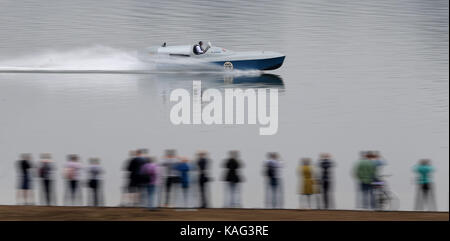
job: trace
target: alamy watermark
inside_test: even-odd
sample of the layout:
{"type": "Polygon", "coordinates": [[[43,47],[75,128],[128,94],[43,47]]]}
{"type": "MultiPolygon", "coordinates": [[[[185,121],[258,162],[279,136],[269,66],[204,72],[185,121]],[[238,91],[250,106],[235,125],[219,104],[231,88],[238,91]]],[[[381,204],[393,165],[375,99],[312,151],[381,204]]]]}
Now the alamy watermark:
{"type": "Polygon", "coordinates": [[[250,124],[260,124],[259,135],[273,135],[277,133],[278,129],[278,89],[274,88],[266,89],[260,88],[256,89],[250,88],[244,90],[239,88],[225,88],[223,96],[221,90],[210,88],[202,92],[201,81],[193,81],[192,98],[190,92],[185,89],[176,89],[171,92],[170,97],[170,102],[178,102],[172,106],[170,113],[170,120],[174,125],[187,124],[192,124],[196,125],[203,124],[210,125],[215,124],[240,125],[245,124],[245,120],[250,124]],[[247,113],[245,116],[245,109],[247,113]]]}

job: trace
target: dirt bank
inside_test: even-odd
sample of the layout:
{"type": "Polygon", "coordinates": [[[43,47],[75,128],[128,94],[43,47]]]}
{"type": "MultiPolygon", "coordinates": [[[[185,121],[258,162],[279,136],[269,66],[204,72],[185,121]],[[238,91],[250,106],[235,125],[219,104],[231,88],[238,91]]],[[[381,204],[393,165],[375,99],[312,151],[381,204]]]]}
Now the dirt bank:
{"type": "Polygon", "coordinates": [[[55,207],[33,206],[0,206],[0,220],[25,220],[29,221],[40,220],[81,220],[92,221],[96,220],[113,221],[125,220],[132,221],[209,221],[228,221],[232,220],[251,221],[267,221],[271,220],[290,221],[336,221],[413,221],[432,220],[449,221],[449,212],[406,212],[401,211],[391,212],[358,211],[336,210],[324,211],[326,210],[275,210],[253,209],[206,209],[192,210],[160,209],[156,211],[151,211],[141,208],[101,207],[97,208],[89,207],[55,207]]]}

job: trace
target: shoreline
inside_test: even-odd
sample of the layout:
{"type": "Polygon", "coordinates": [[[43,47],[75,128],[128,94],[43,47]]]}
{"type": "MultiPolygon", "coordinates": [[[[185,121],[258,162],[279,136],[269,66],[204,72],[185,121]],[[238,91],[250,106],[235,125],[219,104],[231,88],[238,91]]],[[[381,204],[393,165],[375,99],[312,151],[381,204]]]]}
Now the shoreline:
{"type": "Polygon", "coordinates": [[[402,211],[376,211],[354,210],[317,210],[283,209],[227,209],[221,208],[199,209],[187,209],[163,208],[153,211],[138,207],[84,207],[54,206],[30,206],[8,205],[0,205],[0,221],[449,221],[449,212],[402,211]]]}

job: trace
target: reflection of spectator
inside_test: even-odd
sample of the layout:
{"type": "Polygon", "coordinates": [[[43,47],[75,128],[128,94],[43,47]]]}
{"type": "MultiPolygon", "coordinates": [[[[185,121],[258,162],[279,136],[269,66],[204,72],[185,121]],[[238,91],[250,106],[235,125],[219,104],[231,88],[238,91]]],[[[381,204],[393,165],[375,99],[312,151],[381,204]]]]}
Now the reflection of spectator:
{"type": "Polygon", "coordinates": [[[362,204],[362,208],[375,208],[375,202],[373,192],[372,184],[375,178],[376,170],[375,162],[373,161],[376,157],[373,153],[368,152],[365,157],[358,162],[355,169],[355,175],[358,180],[360,184],[362,204]]]}
{"type": "Polygon", "coordinates": [[[321,170],[320,182],[321,186],[321,190],[322,196],[323,206],[325,209],[329,209],[331,205],[332,200],[333,200],[330,194],[332,187],[333,182],[332,178],[332,174],[331,170],[334,166],[334,164],[332,160],[331,161],[331,157],[328,153],[324,153],[320,155],[319,166],[321,170]]]}
{"type": "Polygon", "coordinates": [[[208,208],[207,189],[207,184],[210,180],[210,178],[208,174],[209,164],[210,166],[210,161],[207,157],[207,152],[203,151],[202,151],[198,153],[198,157],[197,164],[199,171],[199,179],[200,199],[200,208],[208,208]]]}
{"type": "Polygon", "coordinates": [[[239,174],[239,170],[243,166],[238,158],[239,156],[239,151],[230,151],[229,153],[230,157],[225,162],[223,166],[226,169],[225,180],[227,182],[229,202],[224,205],[230,207],[241,207],[240,198],[240,193],[238,184],[243,180],[242,179],[239,174]]]}
{"type": "Polygon", "coordinates": [[[434,195],[434,190],[432,180],[432,174],[435,170],[428,159],[422,159],[419,164],[414,167],[414,171],[418,174],[417,181],[417,194],[415,208],[417,210],[424,210],[428,207],[430,211],[435,211],[437,207],[436,206],[434,195]]]}
{"type": "Polygon", "coordinates": [[[51,159],[51,154],[47,153],[41,154],[41,159],[39,168],[38,172],[42,182],[42,189],[41,194],[42,192],[44,199],[45,197],[45,202],[47,206],[54,204],[53,185],[53,176],[54,167],[53,162],[51,159]]]}
{"type": "Polygon", "coordinates": [[[32,176],[31,171],[33,167],[31,160],[31,154],[22,154],[21,156],[21,160],[18,161],[17,165],[20,178],[19,185],[17,193],[17,203],[20,204],[22,200],[22,204],[26,205],[33,204],[34,202],[34,197],[32,189],[32,176]]]}

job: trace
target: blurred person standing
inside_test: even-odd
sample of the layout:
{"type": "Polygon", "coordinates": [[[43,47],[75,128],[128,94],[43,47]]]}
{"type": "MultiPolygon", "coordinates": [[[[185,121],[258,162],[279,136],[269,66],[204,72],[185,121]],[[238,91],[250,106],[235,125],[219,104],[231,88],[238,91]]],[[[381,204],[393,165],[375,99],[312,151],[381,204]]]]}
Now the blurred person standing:
{"type": "Polygon", "coordinates": [[[144,175],[145,177],[147,193],[148,197],[147,198],[147,206],[149,210],[154,210],[156,209],[155,200],[157,186],[158,182],[159,170],[158,166],[155,160],[154,159],[149,157],[145,162],[146,162],[142,167],[141,171],[141,175],[144,175]]]}
{"type": "Polygon", "coordinates": [[[170,203],[171,191],[172,186],[176,185],[180,183],[180,177],[178,171],[175,169],[177,164],[180,162],[178,157],[176,155],[176,151],[172,149],[168,150],[166,150],[165,155],[163,158],[162,166],[165,168],[165,207],[169,207],[170,203]]]}
{"type": "Polygon", "coordinates": [[[264,167],[266,179],[267,179],[266,183],[266,206],[269,207],[269,203],[271,208],[276,208],[281,207],[281,180],[280,175],[282,164],[279,158],[277,153],[273,152],[267,154],[267,159],[264,163],[264,167]]]}
{"type": "Polygon", "coordinates": [[[315,190],[316,184],[315,184],[313,167],[311,164],[311,158],[302,158],[300,161],[300,166],[298,171],[301,178],[300,187],[300,209],[302,206],[302,197],[306,198],[307,204],[307,208],[310,209],[312,208],[311,202],[312,196],[316,193],[315,190]]]}
{"type": "MultiPolygon", "coordinates": [[[[362,206],[361,187],[361,183],[360,182],[355,175],[355,167],[354,167],[352,168],[351,169],[351,176],[354,177],[355,183],[355,200],[356,208],[361,210],[362,206]]],[[[354,163],[357,163],[362,160],[366,158],[366,155],[367,151],[363,150],[359,152],[359,156],[356,162],[354,163]]]]}
{"type": "Polygon", "coordinates": [[[189,205],[189,187],[190,181],[189,176],[189,172],[191,168],[189,164],[189,160],[186,158],[181,158],[181,160],[177,165],[176,163],[175,169],[179,172],[180,182],[182,190],[183,198],[183,207],[188,209],[189,205]]]}
{"type": "Polygon", "coordinates": [[[135,155],[129,162],[126,169],[129,173],[128,194],[129,199],[128,197],[129,202],[132,206],[136,206],[139,205],[141,197],[141,192],[142,182],[140,172],[142,165],[146,163],[145,162],[144,157],[143,158],[144,153],[142,149],[140,149],[135,152],[135,155]]]}
{"type": "Polygon", "coordinates": [[[372,183],[375,181],[376,173],[376,166],[374,161],[377,156],[371,152],[366,152],[365,157],[358,161],[354,170],[354,174],[358,181],[360,186],[360,195],[362,203],[362,206],[364,209],[375,208],[375,199],[373,193],[372,183]]]}
{"type": "Polygon", "coordinates": [[[128,166],[132,159],[136,157],[136,150],[130,150],[128,159],[126,159],[124,163],[125,163],[122,169],[125,173],[127,173],[124,178],[124,182],[121,187],[122,191],[121,193],[122,193],[121,197],[120,206],[127,206],[131,204],[131,196],[129,191],[128,174],[128,166]]]}
{"type": "Polygon", "coordinates": [[[38,173],[41,180],[42,185],[41,186],[41,192],[42,196],[41,200],[45,200],[45,205],[49,206],[57,203],[54,199],[53,188],[53,180],[54,166],[52,158],[50,153],[44,153],[40,155],[40,161],[38,173]]]}
{"type": "Polygon", "coordinates": [[[432,178],[432,175],[434,171],[434,167],[431,165],[431,161],[428,159],[423,159],[414,167],[414,171],[417,175],[417,189],[415,205],[415,210],[426,210],[428,205],[428,211],[436,211],[437,209],[434,194],[434,190],[432,178]]]}
{"type": "Polygon", "coordinates": [[[90,158],[89,161],[89,167],[88,165],[86,172],[87,170],[88,179],[87,181],[88,187],[90,191],[90,195],[88,195],[91,205],[95,206],[99,206],[102,199],[103,199],[103,195],[101,195],[101,176],[104,172],[101,166],[100,167],[100,162],[99,158],[90,158]]]}
{"type": "Polygon", "coordinates": [[[241,207],[241,203],[240,190],[239,183],[243,181],[240,175],[239,170],[244,167],[239,158],[239,151],[229,151],[229,158],[225,160],[223,166],[225,169],[225,177],[224,179],[227,183],[227,189],[228,187],[227,193],[228,193],[225,197],[228,195],[228,202],[225,202],[225,207],[230,207],[232,208],[241,207]]]}
{"type": "Polygon", "coordinates": [[[208,153],[205,151],[199,151],[197,155],[197,165],[199,172],[199,179],[200,201],[200,208],[206,208],[209,206],[208,204],[207,191],[208,193],[207,184],[210,180],[209,173],[210,161],[208,157],[208,153]]]}
{"type": "Polygon", "coordinates": [[[33,177],[32,173],[33,167],[31,154],[25,153],[21,155],[19,162],[17,160],[17,167],[19,175],[19,183],[16,197],[17,199],[17,204],[28,205],[34,205],[34,194],[32,188],[32,181],[33,177]]]}
{"type": "Polygon", "coordinates": [[[380,152],[378,151],[371,151],[372,157],[371,159],[374,163],[375,168],[374,181],[375,182],[380,182],[382,179],[381,170],[386,164],[387,166],[387,161],[382,157],[380,152]]]}
{"type": "Polygon", "coordinates": [[[148,189],[147,191],[149,179],[148,175],[142,174],[142,168],[145,164],[150,162],[149,150],[144,148],[142,148],[141,150],[140,148],[142,161],[139,172],[139,181],[138,188],[139,198],[139,202],[142,206],[146,206],[148,202],[147,200],[148,196],[148,189]]]}
{"type": "Polygon", "coordinates": [[[318,165],[321,171],[320,179],[321,193],[323,205],[321,206],[325,209],[329,209],[331,207],[333,198],[332,197],[333,178],[332,177],[332,168],[334,167],[334,163],[332,159],[331,160],[331,155],[327,153],[324,153],[320,154],[318,165]]]}
{"type": "Polygon", "coordinates": [[[68,160],[64,168],[64,177],[66,180],[67,186],[65,198],[65,202],[67,203],[67,201],[68,195],[71,202],[71,205],[82,205],[82,193],[81,191],[79,182],[80,182],[82,167],[81,162],[80,164],[78,155],[72,154],[68,156],[68,160]],[[69,193],[66,193],[68,189],[69,193]]]}

